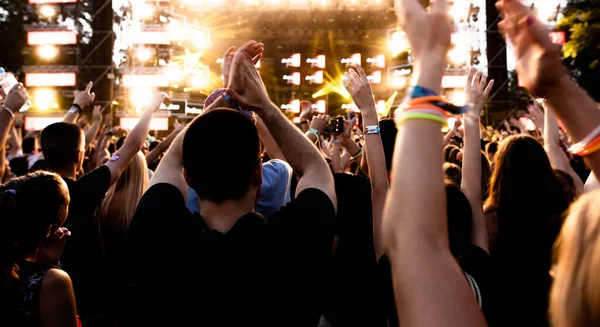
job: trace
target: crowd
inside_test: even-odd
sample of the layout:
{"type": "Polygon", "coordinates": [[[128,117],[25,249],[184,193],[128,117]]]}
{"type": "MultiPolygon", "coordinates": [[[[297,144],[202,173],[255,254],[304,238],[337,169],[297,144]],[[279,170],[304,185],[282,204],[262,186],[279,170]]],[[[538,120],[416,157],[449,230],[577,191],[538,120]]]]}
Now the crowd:
{"type": "Polygon", "coordinates": [[[224,53],[224,86],[208,96],[203,113],[186,125],[179,123],[163,141],[149,140],[151,118],[168,98],[164,93],[155,94],[133,129],[126,133],[95,105],[92,83],[77,94],[63,121],[22,137],[23,122],[17,113],[29,96],[21,84],[3,96],[0,114],[0,300],[0,326],[284,326],[600,326],[600,278],[594,273],[600,266],[600,206],[597,177],[600,173],[600,111],[597,103],[572,81],[544,27],[519,0],[500,0],[496,5],[503,18],[498,26],[514,47],[520,79],[535,100],[528,107],[535,128],[529,128],[514,118],[497,128],[483,126],[479,119],[495,83],[472,67],[466,82],[467,105],[450,104],[440,95],[451,35],[447,0],[436,0],[428,12],[415,0],[396,0],[398,20],[410,42],[415,63],[415,76],[407,97],[392,118],[379,119],[368,78],[360,66],[350,65],[343,82],[361,114],[333,118],[313,113],[310,102],[302,102],[301,123],[296,127],[272,102],[254,64],[261,59],[265,45],[252,41],[224,53]],[[87,108],[93,108],[92,125],[79,118],[87,108]],[[451,120],[448,132],[440,131],[451,120]]]}

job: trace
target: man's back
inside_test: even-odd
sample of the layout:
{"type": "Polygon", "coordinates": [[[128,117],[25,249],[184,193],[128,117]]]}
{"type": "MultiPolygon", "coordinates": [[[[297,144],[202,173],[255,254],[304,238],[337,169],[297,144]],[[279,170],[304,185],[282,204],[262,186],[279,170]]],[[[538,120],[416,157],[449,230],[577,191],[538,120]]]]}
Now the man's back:
{"type": "Polygon", "coordinates": [[[256,323],[260,325],[311,325],[319,318],[318,291],[321,287],[324,262],[329,256],[333,236],[331,225],[334,215],[334,209],[329,198],[321,191],[314,189],[305,190],[288,206],[269,217],[268,221],[258,214],[246,214],[225,234],[209,230],[199,214],[190,215],[186,208],[182,194],[174,187],[167,184],[158,184],[147,191],[142,199],[130,226],[130,243],[128,279],[127,312],[135,302],[137,307],[128,316],[129,324],[139,324],[140,320],[173,322],[177,320],[198,324],[203,322],[212,325],[231,325],[256,323]]]}

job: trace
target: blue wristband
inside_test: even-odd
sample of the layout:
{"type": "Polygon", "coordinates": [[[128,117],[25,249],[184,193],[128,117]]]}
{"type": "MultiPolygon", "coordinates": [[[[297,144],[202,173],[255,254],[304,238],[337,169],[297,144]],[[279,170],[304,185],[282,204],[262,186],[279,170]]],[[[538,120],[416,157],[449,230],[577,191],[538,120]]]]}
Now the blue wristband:
{"type": "Polygon", "coordinates": [[[241,111],[241,109],[239,105],[228,95],[224,93],[223,96],[224,99],[235,109],[241,111]]]}
{"type": "MultiPolygon", "coordinates": [[[[459,106],[446,102],[437,101],[430,101],[431,104],[437,107],[441,108],[441,109],[454,115],[462,114],[468,111],[470,107],[469,105],[459,106]]],[[[419,86],[414,86],[409,93],[411,99],[415,99],[430,96],[440,96],[437,93],[427,88],[419,86]]]]}
{"type": "Polygon", "coordinates": [[[429,96],[440,96],[437,93],[427,88],[419,86],[414,86],[410,92],[409,91],[410,97],[410,98],[414,99],[429,96]]]}
{"type": "Polygon", "coordinates": [[[322,135],[321,134],[319,131],[313,128],[309,128],[309,132],[310,131],[314,133],[318,136],[322,135]]]}

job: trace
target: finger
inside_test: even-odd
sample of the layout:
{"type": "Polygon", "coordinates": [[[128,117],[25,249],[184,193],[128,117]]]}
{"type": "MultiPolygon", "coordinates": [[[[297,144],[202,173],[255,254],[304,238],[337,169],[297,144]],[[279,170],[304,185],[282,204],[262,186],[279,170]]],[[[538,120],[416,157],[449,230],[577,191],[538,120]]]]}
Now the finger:
{"type": "Polygon", "coordinates": [[[477,71],[475,67],[471,67],[468,72],[467,79],[467,88],[470,88],[473,84],[474,77],[477,71]]]}
{"type": "Polygon", "coordinates": [[[474,78],[472,82],[472,88],[475,89],[479,89],[479,85],[482,73],[481,71],[477,70],[474,78]]]}
{"type": "Polygon", "coordinates": [[[95,100],[95,96],[96,96],[94,92],[93,91],[90,95],[93,102],[95,100]]]}
{"type": "Polygon", "coordinates": [[[405,21],[413,17],[417,17],[423,14],[425,14],[425,10],[423,6],[417,1],[413,0],[396,0],[395,5],[397,9],[402,17],[398,17],[402,20],[400,21],[405,21]]]}
{"type": "Polygon", "coordinates": [[[349,82],[345,79],[342,82],[344,87],[350,92],[352,91],[352,88],[349,82]]]}
{"type": "Polygon", "coordinates": [[[235,90],[232,89],[228,89],[224,92],[229,96],[235,101],[240,104],[245,105],[246,105],[246,102],[244,98],[238,94],[235,90]]]}
{"type": "Polygon", "coordinates": [[[235,52],[236,47],[234,46],[230,46],[232,47],[229,47],[226,51],[223,56],[224,61],[231,56],[231,53],[232,55],[234,51],[235,52]]]}
{"type": "Polygon", "coordinates": [[[344,75],[346,79],[345,79],[352,87],[353,88],[357,85],[357,81],[354,78],[350,73],[351,72],[345,72],[344,75]]]}
{"type": "Polygon", "coordinates": [[[518,15],[526,15],[530,12],[530,7],[527,6],[520,1],[510,0],[504,0],[501,5],[500,5],[502,9],[507,16],[518,15]]]}
{"type": "Polygon", "coordinates": [[[557,46],[553,44],[549,36],[549,32],[542,22],[532,15],[529,15],[521,20],[520,26],[526,26],[529,33],[534,41],[543,47],[549,49],[557,46]]]}
{"type": "Polygon", "coordinates": [[[254,57],[250,55],[252,47],[256,45],[257,43],[256,41],[252,40],[247,42],[243,45],[239,49],[236,53],[237,54],[242,54],[247,56],[250,58],[254,57]]]}
{"type": "Polygon", "coordinates": [[[90,81],[87,86],[85,90],[85,92],[89,93],[91,90],[93,86],[93,82],[90,81]]]}
{"type": "Polygon", "coordinates": [[[260,53],[252,59],[253,64],[256,65],[262,58],[263,54],[261,53],[260,53]]]}
{"type": "Polygon", "coordinates": [[[488,84],[483,93],[486,98],[488,97],[492,90],[494,85],[494,81],[492,78],[488,84]]]}
{"type": "Polygon", "coordinates": [[[350,69],[349,72],[352,77],[357,85],[362,82],[361,78],[357,72],[353,69],[350,69]]]}
{"type": "Polygon", "coordinates": [[[482,92],[483,92],[487,85],[487,76],[484,74],[482,74],[479,83],[479,91],[482,92]]]}
{"type": "Polygon", "coordinates": [[[448,8],[449,6],[447,0],[436,0],[432,5],[432,12],[442,13],[446,13],[448,12],[448,8]]]}
{"type": "Polygon", "coordinates": [[[349,66],[355,69],[358,73],[361,78],[361,80],[366,81],[368,80],[368,78],[364,70],[361,65],[358,65],[353,63],[349,66]]]}

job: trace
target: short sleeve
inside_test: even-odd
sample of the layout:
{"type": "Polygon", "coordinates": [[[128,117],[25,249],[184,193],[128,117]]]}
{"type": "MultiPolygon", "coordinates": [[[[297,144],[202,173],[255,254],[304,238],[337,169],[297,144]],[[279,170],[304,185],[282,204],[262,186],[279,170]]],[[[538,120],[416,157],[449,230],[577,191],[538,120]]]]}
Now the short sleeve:
{"type": "Polygon", "coordinates": [[[263,164],[263,179],[260,194],[256,208],[256,211],[266,216],[270,215],[274,212],[278,210],[283,206],[291,201],[290,196],[290,187],[293,168],[286,162],[281,160],[275,159],[263,164]]]}

